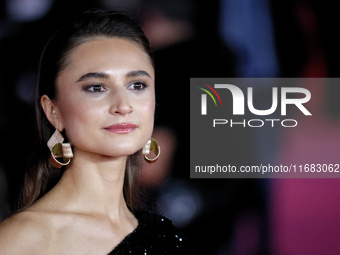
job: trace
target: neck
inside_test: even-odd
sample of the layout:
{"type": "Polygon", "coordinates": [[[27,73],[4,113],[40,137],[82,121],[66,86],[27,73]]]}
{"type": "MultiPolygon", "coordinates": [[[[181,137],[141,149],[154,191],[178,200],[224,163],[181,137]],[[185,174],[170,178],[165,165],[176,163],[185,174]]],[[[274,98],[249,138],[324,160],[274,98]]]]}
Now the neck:
{"type": "Polygon", "coordinates": [[[117,219],[129,213],[124,199],[123,190],[126,163],[127,157],[123,157],[113,158],[100,155],[92,155],[82,152],[76,152],[74,158],[65,171],[61,179],[52,191],[60,197],[58,201],[62,204],[62,208],[69,211],[88,214],[103,215],[113,219],[117,219]]]}

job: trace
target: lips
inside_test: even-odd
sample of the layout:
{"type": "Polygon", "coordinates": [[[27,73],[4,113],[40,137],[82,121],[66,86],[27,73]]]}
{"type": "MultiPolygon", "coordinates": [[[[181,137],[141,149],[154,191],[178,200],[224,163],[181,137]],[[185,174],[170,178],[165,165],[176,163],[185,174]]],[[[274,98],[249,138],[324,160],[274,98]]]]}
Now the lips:
{"type": "Polygon", "coordinates": [[[104,129],[110,132],[118,134],[127,134],[133,132],[137,127],[138,126],[132,123],[116,123],[116,124],[109,126],[105,128],[104,129]]]}

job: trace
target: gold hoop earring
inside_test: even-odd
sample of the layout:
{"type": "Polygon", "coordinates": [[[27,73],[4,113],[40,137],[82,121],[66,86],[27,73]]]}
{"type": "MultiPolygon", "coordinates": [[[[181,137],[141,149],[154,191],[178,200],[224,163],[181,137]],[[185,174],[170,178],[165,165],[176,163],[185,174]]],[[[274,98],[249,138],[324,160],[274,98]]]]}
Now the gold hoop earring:
{"type": "Polygon", "coordinates": [[[67,144],[55,143],[52,148],[50,157],[50,161],[53,166],[57,168],[60,168],[69,164],[71,160],[70,158],[66,158],[63,154],[63,151],[64,145],[69,145],[71,144],[67,144]],[[59,160],[56,158],[62,158],[62,162],[59,160]]]}
{"type": "Polygon", "coordinates": [[[62,143],[64,140],[64,138],[58,130],[56,130],[47,143],[47,145],[49,148],[51,152],[50,159],[51,164],[56,168],[60,168],[69,164],[73,155],[71,147],[72,146],[68,143],[62,143]],[[62,162],[57,159],[58,158],[62,158],[62,162]]]}
{"type": "Polygon", "coordinates": [[[150,163],[154,162],[159,158],[160,152],[160,147],[156,140],[152,138],[145,144],[144,148],[143,146],[142,154],[143,154],[146,161],[150,163]],[[154,152],[156,156],[154,158],[150,158],[146,156],[151,152],[149,151],[153,151],[154,152]]]}

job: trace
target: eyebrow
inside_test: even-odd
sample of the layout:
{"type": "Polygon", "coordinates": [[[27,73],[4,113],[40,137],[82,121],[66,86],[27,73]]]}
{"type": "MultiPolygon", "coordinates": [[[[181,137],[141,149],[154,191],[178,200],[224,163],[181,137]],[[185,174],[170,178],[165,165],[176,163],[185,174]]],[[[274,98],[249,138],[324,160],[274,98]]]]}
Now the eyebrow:
{"type": "MultiPolygon", "coordinates": [[[[78,82],[80,82],[89,79],[94,78],[105,79],[109,79],[109,74],[102,72],[92,72],[85,74],[80,77],[77,81],[78,82]]],[[[147,72],[143,70],[134,70],[136,71],[131,71],[126,74],[127,79],[128,78],[142,76],[146,76],[150,78],[151,78],[151,75],[147,72]]]]}
{"type": "Polygon", "coordinates": [[[147,72],[143,70],[137,70],[135,71],[131,71],[126,74],[127,79],[128,78],[142,76],[146,76],[150,78],[151,78],[151,75],[147,72]]]}
{"type": "Polygon", "coordinates": [[[105,73],[101,72],[92,72],[85,74],[80,77],[77,81],[78,82],[93,78],[109,79],[109,75],[105,73]]]}

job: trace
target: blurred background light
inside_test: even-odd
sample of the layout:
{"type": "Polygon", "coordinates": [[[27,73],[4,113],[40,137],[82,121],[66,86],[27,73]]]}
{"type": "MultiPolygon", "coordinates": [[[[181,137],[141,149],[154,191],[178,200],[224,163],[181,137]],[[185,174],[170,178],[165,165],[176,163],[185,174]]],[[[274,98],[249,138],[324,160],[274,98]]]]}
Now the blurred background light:
{"type": "Polygon", "coordinates": [[[159,196],[157,202],[157,209],[159,213],[171,219],[177,227],[184,227],[190,224],[193,219],[199,214],[203,206],[202,201],[200,194],[187,183],[181,180],[171,180],[166,183],[159,196]]]}
{"type": "Polygon", "coordinates": [[[54,0],[7,0],[6,3],[6,10],[7,14],[11,20],[19,21],[24,22],[34,21],[39,19],[46,15],[50,10],[53,4],[54,0]]]}

